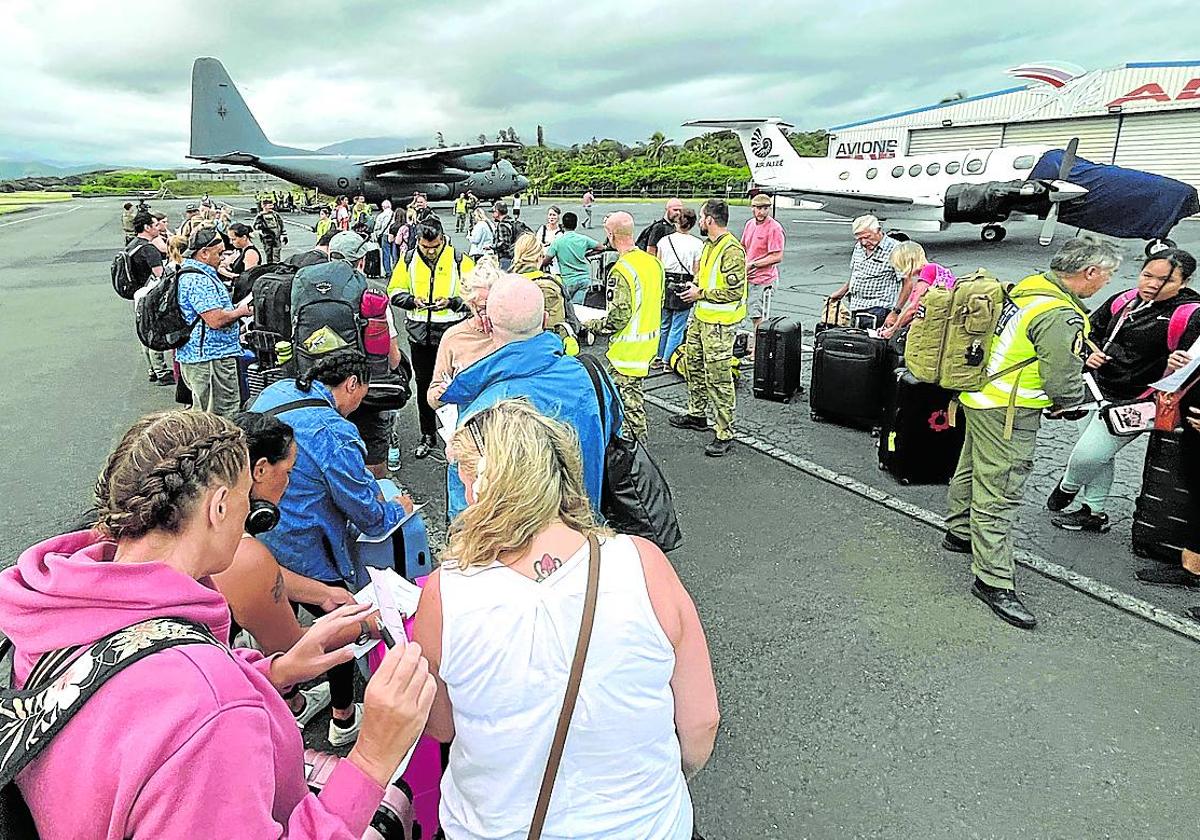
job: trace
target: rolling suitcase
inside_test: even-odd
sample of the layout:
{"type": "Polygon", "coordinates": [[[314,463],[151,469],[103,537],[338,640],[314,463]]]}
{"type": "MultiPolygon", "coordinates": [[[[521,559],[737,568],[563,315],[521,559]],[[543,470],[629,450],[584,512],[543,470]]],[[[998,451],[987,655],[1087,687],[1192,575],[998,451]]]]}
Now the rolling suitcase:
{"type": "Polygon", "coordinates": [[[760,323],[754,335],[755,347],[753,381],[752,388],[755,398],[786,402],[800,390],[802,341],[802,328],[799,320],[782,316],[765,319],[760,323]]]}
{"type": "Polygon", "coordinates": [[[1178,564],[1189,529],[1200,527],[1200,523],[1188,522],[1192,506],[1188,488],[1184,478],[1184,461],[1180,435],[1151,432],[1147,449],[1141,491],[1136,500],[1131,536],[1133,553],[1140,557],[1178,564]]]}
{"type": "Polygon", "coordinates": [[[871,429],[879,423],[885,407],[887,388],[893,374],[888,368],[888,345],[885,339],[869,336],[865,330],[830,328],[815,336],[809,396],[811,417],[816,421],[828,420],[848,425],[871,429]]]}
{"type": "Polygon", "coordinates": [[[965,436],[965,424],[949,425],[948,409],[954,393],[933,384],[921,382],[906,370],[898,370],[888,407],[884,415],[879,440],[879,469],[889,472],[901,484],[948,484],[955,471],[965,436]]]}

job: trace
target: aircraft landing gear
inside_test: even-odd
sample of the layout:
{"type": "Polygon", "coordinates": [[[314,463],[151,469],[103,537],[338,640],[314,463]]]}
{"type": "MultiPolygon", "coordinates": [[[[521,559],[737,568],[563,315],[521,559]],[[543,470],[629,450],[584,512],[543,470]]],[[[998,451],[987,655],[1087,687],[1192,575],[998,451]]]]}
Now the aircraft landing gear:
{"type": "Polygon", "coordinates": [[[1145,254],[1148,258],[1160,251],[1171,248],[1177,247],[1175,242],[1168,238],[1157,238],[1148,241],[1145,247],[1145,254]]]}
{"type": "Polygon", "coordinates": [[[993,243],[1003,241],[1007,232],[1003,226],[996,224],[988,224],[983,227],[981,231],[981,237],[984,242],[993,243]]]}

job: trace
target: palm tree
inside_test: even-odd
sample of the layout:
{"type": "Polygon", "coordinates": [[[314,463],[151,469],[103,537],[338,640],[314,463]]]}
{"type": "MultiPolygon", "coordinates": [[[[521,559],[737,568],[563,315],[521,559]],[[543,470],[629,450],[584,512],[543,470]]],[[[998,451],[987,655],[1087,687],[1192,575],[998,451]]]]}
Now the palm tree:
{"type": "Polygon", "coordinates": [[[644,144],[639,144],[644,148],[646,158],[652,163],[661,163],[667,155],[671,144],[673,141],[669,139],[660,131],[655,131],[644,144]]]}

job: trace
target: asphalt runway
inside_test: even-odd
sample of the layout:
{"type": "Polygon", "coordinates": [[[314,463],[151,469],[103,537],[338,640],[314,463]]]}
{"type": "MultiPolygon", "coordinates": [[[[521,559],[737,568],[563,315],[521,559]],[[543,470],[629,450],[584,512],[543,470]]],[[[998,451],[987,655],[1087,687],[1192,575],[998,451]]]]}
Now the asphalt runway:
{"type": "MultiPolygon", "coordinates": [[[[743,385],[741,430],[836,472],[823,481],[745,445],[723,461],[700,457],[704,436],[667,427],[663,410],[652,409],[652,449],[672,483],[688,542],[672,558],[697,603],[707,631],[722,701],[723,721],[715,756],[692,785],[700,829],[708,838],[1195,838],[1200,811],[1194,751],[1200,732],[1193,710],[1200,653],[1197,643],[1038,575],[1022,571],[1019,583],[1043,623],[1031,634],[1003,625],[966,592],[971,577],[962,558],[937,550],[937,530],[837,485],[844,475],[928,510],[945,511],[942,488],[899,488],[873,468],[873,441],[864,433],[810,422],[804,400],[785,407],[753,400],[743,385]]],[[[123,428],[140,413],[172,405],[170,390],[147,385],[128,305],[111,291],[107,262],[120,243],[119,202],[102,198],[10,217],[0,224],[0,346],[6,387],[0,390],[0,489],[4,503],[3,565],[32,542],[72,526],[88,503],[90,488],[108,450],[123,428]]],[[[809,327],[824,295],[839,284],[848,258],[849,229],[813,213],[781,211],[790,239],[776,308],[801,314],[809,327]]],[[[1041,525],[1031,498],[1028,542],[1045,555],[1170,609],[1196,602],[1167,590],[1135,591],[1125,531],[1064,542],[1041,525]]],[[[1006,242],[986,247],[967,229],[923,236],[932,258],[958,269],[982,265],[1015,278],[1045,265],[1049,252],[1036,246],[1036,224],[1012,225],[1006,242]]],[[[429,507],[434,522],[442,516],[442,465],[413,459],[415,409],[405,408],[405,464],[399,476],[429,507]]],[[[595,218],[621,206],[645,224],[661,211],[657,204],[599,205],[595,218]]],[[[665,376],[651,384],[663,404],[679,403],[679,386],[665,376]]],[[[311,217],[293,216],[292,247],[309,244],[311,217]]],[[[1200,245],[1200,226],[1188,222],[1178,231],[1180,244],[1200,245]]],[[[532,226],[550,202],[522,214],[532,226]]],[[[317,720],[305,739],[315,744],[325,721],[317,720]]],[[[735,229],[749,216],[748,208],[734,208],[735,229]]],[[[1048,456],[1070,445],[1047,438],[1048,456]]],[[[183,202],[164,202],[169,213],[180,214],[183,202]]]]}

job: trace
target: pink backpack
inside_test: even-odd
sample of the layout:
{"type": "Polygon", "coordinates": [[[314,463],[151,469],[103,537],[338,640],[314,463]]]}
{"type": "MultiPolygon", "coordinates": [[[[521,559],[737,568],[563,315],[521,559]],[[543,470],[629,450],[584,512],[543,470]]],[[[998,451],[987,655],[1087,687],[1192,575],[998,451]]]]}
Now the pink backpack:
{"type": "MultiPolygon", "coordinates": [[[[1176,307],[1172,314],[1168,326],[1167,339],[1168,351],[1173,352],[1178,350],[1193,314],[1200,309],[1200,303],[1187,303],[1176,307]]],[[[1110,304],[1110,310],[1113,315],[1117,315],[1137,298],[1139,291],[1135,288],[1123,292],[1115,297],[1110,304]]]]}

